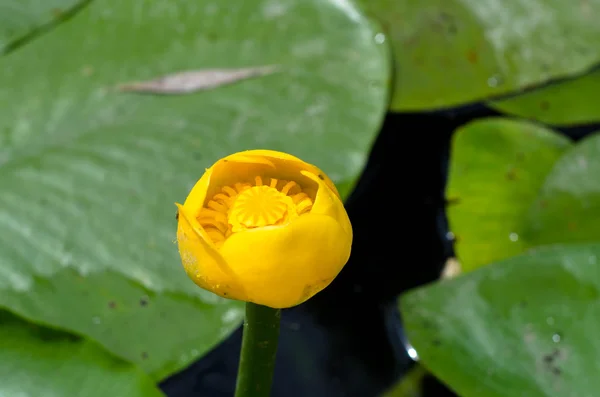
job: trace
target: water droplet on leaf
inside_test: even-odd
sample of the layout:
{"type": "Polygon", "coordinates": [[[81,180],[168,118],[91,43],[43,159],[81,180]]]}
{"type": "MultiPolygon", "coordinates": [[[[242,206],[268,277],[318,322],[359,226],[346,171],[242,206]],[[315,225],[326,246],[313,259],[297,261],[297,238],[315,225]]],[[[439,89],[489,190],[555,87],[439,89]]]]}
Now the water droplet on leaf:
{"type": "Polygon", "coordinates": [[[501,76],[499,75],[495,75],[490,77],[489,77],[487,81],[488,86],[493,88],[498,86],[503,83],[501,76]]]}
{"type": "Polygon", "coordinates": [[[380,44],[384,43],[385,41],[385,35],[382,33],[377,33],[375,36],[374,41],[375,39],[375,43],[380,44]]]}
{"type": "Polygon", "coordinates": [[[552,336],[553,343],[557,343],[561,341],[561,335],[557,333],[552,336]]]}

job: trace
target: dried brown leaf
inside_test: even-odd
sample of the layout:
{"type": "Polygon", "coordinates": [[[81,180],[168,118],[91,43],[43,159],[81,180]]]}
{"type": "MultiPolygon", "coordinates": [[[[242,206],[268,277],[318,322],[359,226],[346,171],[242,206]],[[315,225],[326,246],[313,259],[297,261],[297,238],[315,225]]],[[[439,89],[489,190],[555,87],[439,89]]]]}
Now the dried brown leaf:
{"type": "Polygon", "coordinates": [[[117,87],[120,91],[168,95],[189,94],[194,92],[207,90],[230,84],[247,79],[272,74],[277,70],[276,66],[261,66],[263,67],[228,69],[210,69],[186,71],[167,75],[154,79],[146,81],[134,82],[122,84],[117,87]]]}

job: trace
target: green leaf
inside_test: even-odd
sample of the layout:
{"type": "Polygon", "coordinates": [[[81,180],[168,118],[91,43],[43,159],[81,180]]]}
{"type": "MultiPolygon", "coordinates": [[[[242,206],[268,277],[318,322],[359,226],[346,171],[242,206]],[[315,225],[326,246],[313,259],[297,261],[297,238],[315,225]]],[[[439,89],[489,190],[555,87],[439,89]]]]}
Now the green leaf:
{"type": "Polygon", "coordinates": [[[425,2],[417,0],[361,0],[366,9],[381,21],[395,57],[395,85],[392,97],[391,109],[398,111],[410,111],[454,106],[538,85],[553,79],[580,74],[600,61],[600,25],[595,17],[600,11],[600,0],[591,0],[575,4],[562,0],[523,1],[519,0],[433,0],[425,2]]]}
{"type": "Polygon", "coordinates": [[[448,187],[446,193],[449,203],[447,210],[450,226],[456,240],[455,248],[462,267],[467,270],[523,252],[527,244],[521,236],[524,221],[543,184],[545,178],[563,152],[571,145],[567,139],[552,131],[532,123],[499,118],[493,118],[473,122],[458,130],[453,137],[448,187]]]}
{"type": "Polygon", "coordinates": [[[489,102],[489,106],[501,112],[508,114],[531,119],[554,125],[573,125],[591,123],[600,121],[600,71],[595,71],[581,77],[559,83],[553,84],[507,99],[489,102]]]}
{"type": "Polygon", "coordinates": [[[588,137],[569,150],[560,158],[546,178],[542,188],[522,224],[522,236],[530,246],[569,242],[593,242],[600,241],[600,188],[600,135],[596,134],[588,137]]]}
{"type": "MultiPolygon", "coordinates": [[[[195,299],[193,295],[183,292],[156,291],[145,287],[118,272],[107,270],[80,273],[74,263],[52,274],[30,277],[25,269],[19,273],[13,271],[7,280],[13,282],[13,287],[0,281],[1,304],[33,321],[48,325],[56,325],[91,337],[99,341],[110,351],[128,360],[139,364],[156,379],[161,379],[189,364],[214,346],[216,342],[226,337],[239,323],[243,316],[243,307],[238,303],[218,299],[205,294],[195,299]]],[[[173,266],[172,272],[178,273],[177,263],[174,258],[171,262],[173,266]]]]}
{"type": "Polygon", "coordinates": [[[30,37],[53,24],[58,22],[67,15],[86,2],[86,0],[0,0],[0,55],[6,51],[12,46],[24,39],[30,37]]]}
{"type": "Polygon", "coordinates": [[[597,335],[600,327],[600,269],[597,263],[600,252],[600,244],[554,246],[536,250],[430,286],[411,291],[401,298],[401,308],[408,338],[416,349],[423,365],[463,397],[500,397],[513,396],[542,397],[593,396],[600,387],[600,381],[597,376],[597,361],[600,351],[597,335]]]}
{"type": "Polygon", "coordinates": [[[352,192],[359,178],[358,179],[359,174],[355,178],[337,183],[336,182],[336,187],[340,195],[344,198],[348,197],[352,192]]]}
{"type": "Polygon", "coordinates": [[[393,386],[381,397],[422,397],[422,383],[424,378],[427,373],[421,365],[416,365],[408,372],[393,386]]]}
{"type": "Polygon", "coordinates": [[[159,397],[163,395],[143,372],[134,366],[109,355],[92,342],[76,338],[71,335],[31,325],[19,320],[5,312],[0,311],[0,387],[0,395],[9,397],[60,397],[71,396],[94,397],[159,397]]]}
{"type": "Polygon", "coordinates": [[[330,0],[243,1],[224,5],[221,1],[126,0],[95,0],[70,20],[0,60],[0,146],[0,304],[31,320],[68,329],[92,338],[113,353],[137,364],[158,380],[182,368],[220,341],[242,319],[241,303],[221,300],[200,290],[185,276],[175,244],[175,202],[181,202],[207,166],[226,154],[244,149],[267,148],[289,152],[323,168],[336,182],[354,180],[361,169],[386,107],[386,83],[389,77],[385,47],[375,42],[373,26],[349,3],[330,0]],[[188,95],[159,96],[120,92],[112,87],[188,70],[245,68],[276,65],[279,72],[188,95]]]}

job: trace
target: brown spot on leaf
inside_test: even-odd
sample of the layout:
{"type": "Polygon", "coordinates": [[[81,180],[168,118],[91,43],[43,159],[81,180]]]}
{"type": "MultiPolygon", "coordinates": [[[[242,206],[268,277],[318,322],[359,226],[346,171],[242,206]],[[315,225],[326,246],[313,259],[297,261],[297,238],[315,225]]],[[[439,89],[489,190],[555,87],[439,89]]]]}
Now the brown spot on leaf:
{"type": "Polygon", "coordinates": [[[451,24],[447,26],[447,32],[452,35],[455,35],[458,31],[457,26],[453,24],[451,24]]]}
{"type": "Polygon", "coordinates": [[[516,169],[512,168],[506,173],[506,178],[509,180],[515,180],[517,177],[516,169]]]}
{"type": "Polygon", "coordinates": [[[541,101],[540,104],[540,109],[545,111],[549,109],[550,106],[548,102],[546,101],[541,101]]]}
{"type": "Polygon", "coordinates": [[[435,329],[435,324],[430,321],[431,320],[425,319],[424,318],[422,325],[425,329],[435,329]]]}
{"type": "Polygon", "coordinates": [[[142,352],[141,354],[141,358],[144,360],[146,360],[148,357],[148,353],[146,352],[142,352]]]}
{"type": "Polygon", "coordinates": [[[553,375],[556,376],[560,376],[562,373],[562,371],[558,364],[565,359],[565,354],[562,350],[557,348],[550,353],[543,356],[542,359],[543,367],[553,375]]]}
{"type": "Polygon", "coordinates": [[[456,24],[454,17],[448,13],[442,11],[439,15],[438,23],[440,28],[441,28],[447,33],[451,35],[452,35],[456,34],[458,30],[456,24]]]}
{"type": "Polygon", "coordinates": [[[467,58],[468,62],[474,65],[477,64],[478,60],[478,54],[474,49],[470,49],[467,53],[467,58]]]}
{"type": "Polygon", "coordinates": [[[519,302],[519,306],[522,308],[526,308],[528,306],[528,302],[524,300],[519,302]]]}
{"type": "Polygon", "coordinates": [[[139,303],[141,307],[146,307],[148,305],[149,301],[148,297],[146,296],[145,296],[141,298],[139,303]]]}
{"type": "Polygon", "coordinates": [[[115,301],[111,301],[108,303],[108,307],[111,309],[115,309],[117,306],[116,302],[115,301]]]}

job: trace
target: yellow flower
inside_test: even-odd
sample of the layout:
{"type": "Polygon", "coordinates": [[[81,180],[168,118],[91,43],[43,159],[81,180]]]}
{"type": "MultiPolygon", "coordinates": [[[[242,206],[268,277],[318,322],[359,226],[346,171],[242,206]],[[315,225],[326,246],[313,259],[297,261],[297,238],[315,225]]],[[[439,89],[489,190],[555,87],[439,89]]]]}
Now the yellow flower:
{"type": "Polygon", "coordinates": [[[352,228],[337,189],[328,177],[316,167],[288,154],[269,150],[251,150],[233,154],[217,161],[201,178],[192,189],[183,206],[178,204],[178,224],[177,239],[182,262],[188,276],[199,286],[223,297],[260,304],[274,308],[292,307],[305,301],[326,287],[339,273],[349,258],[352,240],[352,228]]]}

